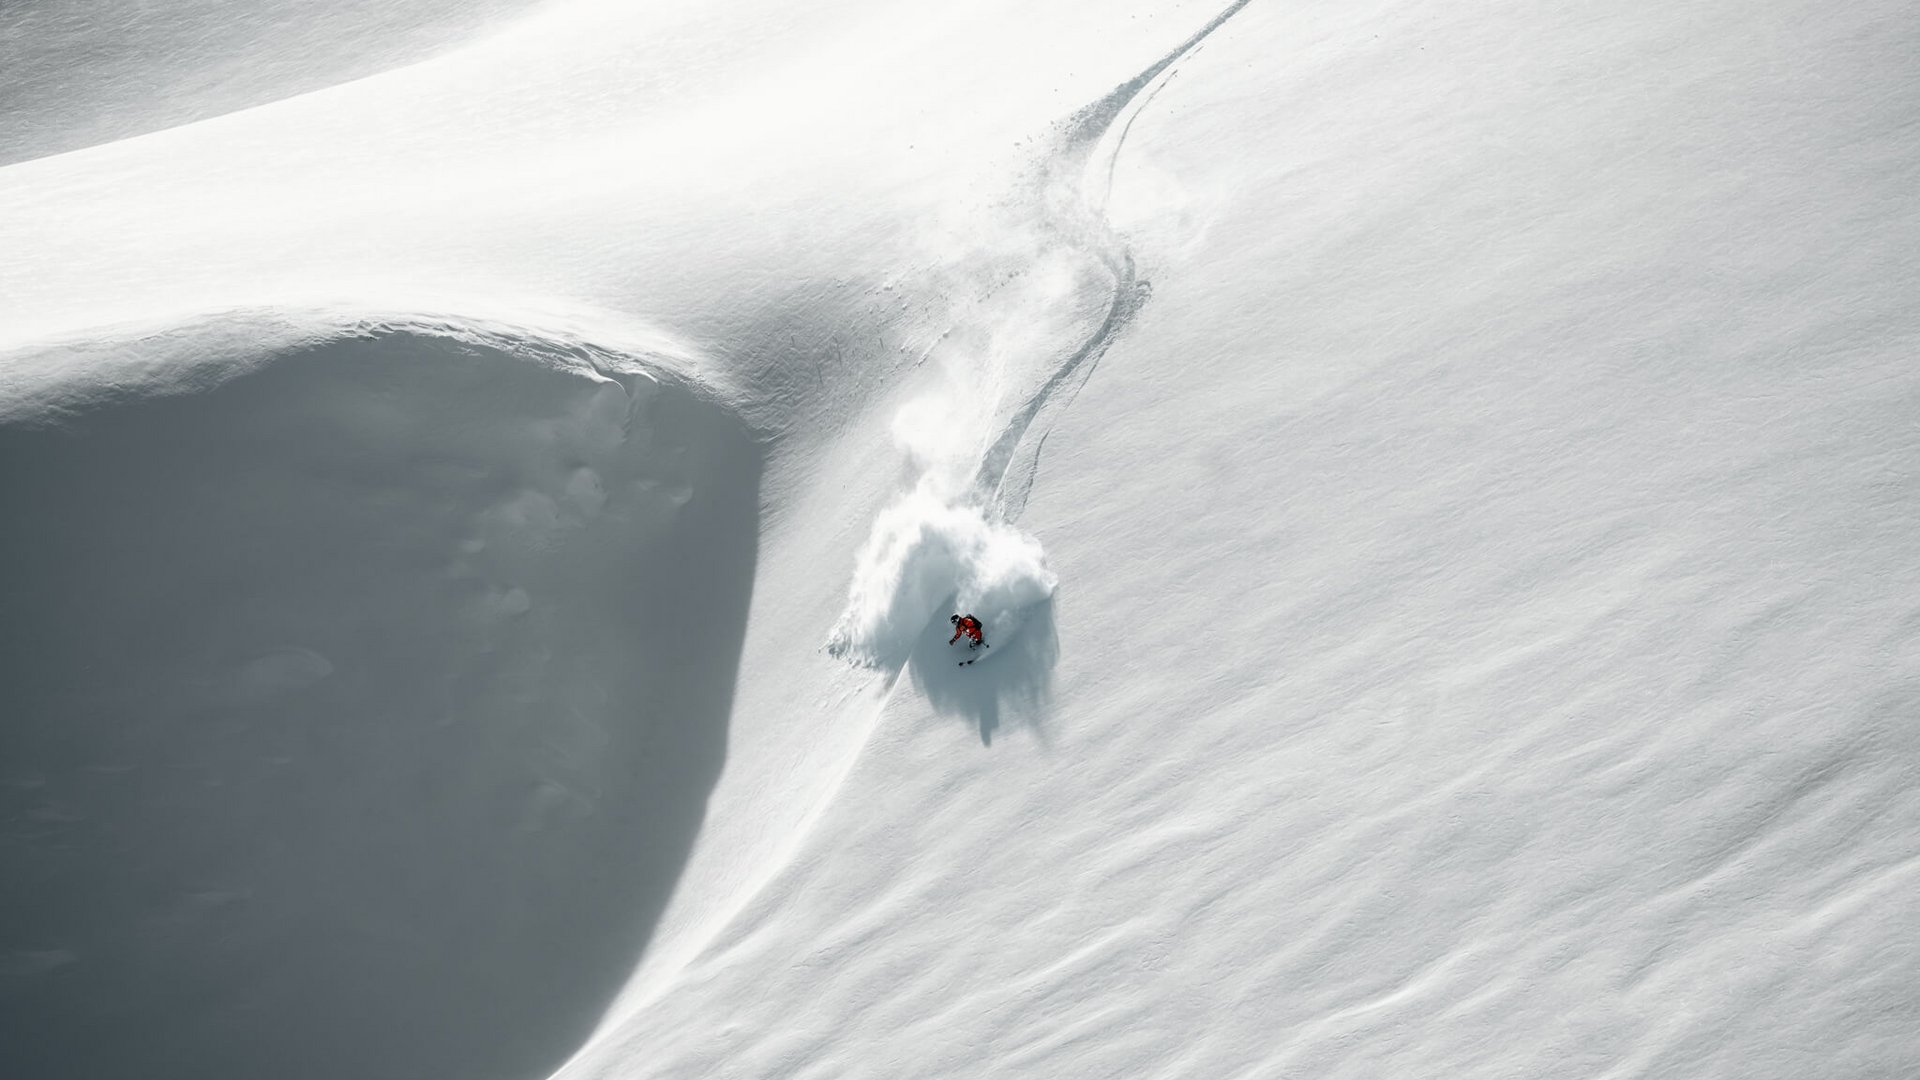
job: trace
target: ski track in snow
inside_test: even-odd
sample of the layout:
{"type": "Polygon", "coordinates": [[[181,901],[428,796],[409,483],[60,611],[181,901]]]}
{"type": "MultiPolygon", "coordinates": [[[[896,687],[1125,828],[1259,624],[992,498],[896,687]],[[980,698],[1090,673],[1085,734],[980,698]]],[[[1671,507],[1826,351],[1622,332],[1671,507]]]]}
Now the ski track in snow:
{"type": "MultiPolygon", "coordinates": [[[[1015,188],[1032,203],[1039,243],[1093,258],[1108,277],[1108,297],[1096,324],[1009,413],[963,486],[941,455],[953,449],[936,447],[929,453],[914,445],[917,431],[931,425],[965,425],[965,415],[915,415],[916,401],[895,419],[909,453],[925,459],[915,494],[883,516],[858,563],[850,600],[830,643],[830,652],[893,673],[914,653],[922,622],[949,606],[975,611],[1007,641],[1020,631],[1030,610],[1049,601],[1055,584],[1044,568],[1018,553],[1035,545],[1003,524],[1017,519],[1030,489],[1050,423],[1035,422],[1064,408],[1093,372],[1103,354],[1151,294],[1148,284],[1137,279],[1132,256],[1104,218],[1105,191],[1094,193],[1095,184],[1108,185],[1128,127],[1182,57],[1188,56],[1247,3],[1237,0],[1180,45],[1094,103],[1079,110],[1047,139],[1048,152],[1015,188]],[[1032,564],[1012,574],[984,566],[995,561],[1032,564]]],[[[1029,284],[1038,268],[1017,270],[981,298],[987,312],[1001,292],[1029,284]]],[[[936,339],[935,348],[948,343],[963,324],[954,324],[936,339]]],[[[929,665],[936,655],[920,643],[916,655],[929,665]]],[[[1007,363],[1016,375],[1028,364],[1007,363]]]]}
{"type": "Polygon", "coordinates": [[[1036,418],[1067,388],[1060,403],[1063,408],[1091,375],[1103,354],[1152,294],[1150,284],[1137,279],[1133,257],[1105,219],[1105,204],[1114,168],[1132,123],[1163,85],[1181,59],[1190,55],[1251,0],[1237,0],[1187,40],[1100,101],[1086,107],[1063,127],[1059,146],[1046,168],[1051,185],[1064,183],[1072,196],[1054,198],[1056,212],[1067,210],[1071,216],[1056,226],[1090,241],[1092,250],[1112,277],[1112,297],[1102,321],[1087,340],[1057,366],[1047,380],[1007,424],[988,451],[977,473],[976,488],[1006,520],[1017,519],[1029,493],[1049,425],[1030,435],[1036,418]],[[1089,170],[1099,170],[1104,188],[1096,200],[1088,186],[1089,170]]]}

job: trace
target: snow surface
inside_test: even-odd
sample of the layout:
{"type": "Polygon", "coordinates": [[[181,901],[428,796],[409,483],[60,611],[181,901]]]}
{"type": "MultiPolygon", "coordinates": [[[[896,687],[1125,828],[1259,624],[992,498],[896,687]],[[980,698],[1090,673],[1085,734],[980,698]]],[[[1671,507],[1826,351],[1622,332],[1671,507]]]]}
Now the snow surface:
{"type": "MultiPolygon", "coordinates": [[[[1731,4],[969,3],[929,10],[846,0],[776,5],[545,3],[474,41],[443,4],[393,8],[393,71],[283,99],[361,73],[327,32],[258,84],[128,112],[108,90],[71,102],[4,82],[12,163],[0,170],[0,561],[7,571],[0,740],[0,1033],[12,1074],[55,1077],[1902,1077],[1920,1068],[1919,598],[1920,330],[1920,33],[1903,4],[1731,4]],[[984,616],[994,662],[956,669],[945,642],[955,604],[984,616]]],[[[132,60],[80,5],[38,5],[99,49],[10,32],[9,53],[113,80],[214,78],[231,46],[132,60]]]]}
{"type": "Polygon", "coordinates": [[[141,134],[256,105],[428,57],[448,43],[450,34],[478,37],[488,24],[528,5],[528,0],[331,0],[327,3],[261,5],[238,0],[169,0],[165,3],[99,3],[94,0],[8,0],[0,16],[0,165],[141,134]]]}

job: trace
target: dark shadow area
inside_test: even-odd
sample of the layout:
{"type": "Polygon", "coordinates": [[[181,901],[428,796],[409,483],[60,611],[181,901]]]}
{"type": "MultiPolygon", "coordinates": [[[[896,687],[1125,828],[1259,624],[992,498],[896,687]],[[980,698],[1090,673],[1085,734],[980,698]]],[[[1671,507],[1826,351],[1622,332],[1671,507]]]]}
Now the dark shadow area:
{"type": "Polygon", "coordinates": [[[543,1076],[578,1048],[635,965],[679,876],[721,765],[756,557],[760,450],[725,410],[637,378],[630,388],[437,338],[394,333],[301,350],[202,393],[97,405],[55,427],[0,427],[0,893],[0,1054],[11,1077],[151,1080],[522,1078],[543,1076]]]}
{"type": "Polygon", "coordinates": [[[1011,721],[1038,729],[1051,696],[1053,673],[1059,653],[1052,598],[1029,609],[1017,636],[996,641],[991,624],[986,629],[987,653],[969,652],[963,642],[948,645],[952,629],[945,615],[927,625],[913,646],[909,666],[914,685],[939,712],[960,715],[977,727],[983,745],[990,745],[995,732],[1011,721]],[[976,658],[980,659],[962,667],[959,662],[976,658]]]}

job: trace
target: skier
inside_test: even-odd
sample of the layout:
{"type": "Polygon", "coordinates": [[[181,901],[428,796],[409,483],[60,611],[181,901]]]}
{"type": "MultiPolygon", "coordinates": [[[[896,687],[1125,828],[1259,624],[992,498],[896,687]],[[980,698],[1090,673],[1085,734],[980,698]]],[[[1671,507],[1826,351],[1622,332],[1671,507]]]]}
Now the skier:
{"type": "Polygon", "coordinates": [[[965,615],[955,614],[950,617],[950,621],[956,628],[954,634],[949,640],[950,645],[959,639],[963,634],[970,638],[969,649],[980,647],[990,647],[984,642],[983,627],[979,620],[970,614],[965,615]]]}

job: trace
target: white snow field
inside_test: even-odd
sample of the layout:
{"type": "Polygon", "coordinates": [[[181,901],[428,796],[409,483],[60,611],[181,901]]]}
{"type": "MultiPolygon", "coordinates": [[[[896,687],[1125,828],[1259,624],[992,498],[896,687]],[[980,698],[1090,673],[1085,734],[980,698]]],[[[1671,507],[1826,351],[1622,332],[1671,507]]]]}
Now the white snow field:
{"type": "Polygon", "coordinates": [[[19,0],[0,17],[0,1074],[36,1078],[623,1080],[649,1077],[1904,1078],[1920,1059],[1920,25],[1900,3],[1031,2],[497,3],[116,5],[19,0]],[[947,639],[954,610],[979,614],[992,647],[977,665],[947,639]]]}

